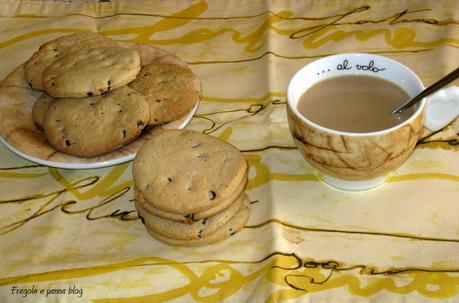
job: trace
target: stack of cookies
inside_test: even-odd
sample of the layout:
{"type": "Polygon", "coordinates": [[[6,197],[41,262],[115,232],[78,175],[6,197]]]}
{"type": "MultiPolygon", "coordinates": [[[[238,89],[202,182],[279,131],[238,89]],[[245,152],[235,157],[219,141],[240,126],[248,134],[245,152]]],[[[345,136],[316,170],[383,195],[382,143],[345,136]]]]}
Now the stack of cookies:
{"type": "Polygon", "coordinates": [[[135,186],[135,204],[141,219],[149,233],[155,238],[170,245],[193,246],[210,244],[231,236],[244,227],[250,213],[250,204],[245,193],[248,167],[246,162],[239,150],[230,144],[213,137],[189,130],[168,130],[154,137],[142,146],[133,162],[133,174],[135,186]]]}
{"type": "Polygon", "coordinates": [[[43,44],[24,65],[24,75],[29,85],[35,90],[44,91],[34,104],[32,111],[32,119],[39,129],[43,131],[48,143],[59,151],[79,157],[93,157],[103,155],[131,142],[141,135],[143,129],[149,126],[160,125],[177,119],[188,113],[199,101],[201,85],[196,75],[186,66],[157,62],[142,66],[139,54],[136,50],[120,46],[116,41],[91,32],[84,32],[61,37],[43,44]]]}

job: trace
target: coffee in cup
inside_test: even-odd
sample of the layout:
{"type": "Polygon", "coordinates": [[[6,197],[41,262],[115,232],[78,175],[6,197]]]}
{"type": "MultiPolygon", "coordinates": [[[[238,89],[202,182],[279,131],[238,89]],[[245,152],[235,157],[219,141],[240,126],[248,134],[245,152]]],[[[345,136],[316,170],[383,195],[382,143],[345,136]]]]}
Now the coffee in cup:
{"type": "Polygon", "coordinates": [[[290,131],[296,145],[305,158],[315,169],[320,179],[335,188],[352,191],[369,189],[384,183],[390,173],[404,162],[412,152],[423,131],[424,126],[433,131],[440,129],[453,120],[459,113],[459,87],[449,87],[425,98],[394,121],[386,121],[395,118],[390,116],[393,109],[408,99],[418,95],[424,88],[420,79],[412,70],[397,61],[378,55],[359,53],[352,53],[325,57],[310,63],[302,68],[292,77],[287,89],[287,114],[290,131]],[[394,106],[380,104],[376,99],[388,99],[393,99],[394,106]],[[368,112],[357,117],[355,113],[364,110],[368,112]],[[369,86],[366,93],[361,92],[364,86],[369,86]],[[382,98],[376,97],[374,93],[381,94],[382,98]]]}
{"type": "Polygon", "coordinates": [[[393,127],[407,119],[413,114],[415,108],[412,107],[396,115],[391,114],[392,110],[405,101],[409,99],[408,93],[395,83],[373,76],[346,75],[344,76],[338,76],[323,80],[315,84],[303,93],[298,102],[297,106],[298,112],[308,119],[322,126],[332,129],[349,132],[357,132],[357,133],[377,131],[393,127]]]}

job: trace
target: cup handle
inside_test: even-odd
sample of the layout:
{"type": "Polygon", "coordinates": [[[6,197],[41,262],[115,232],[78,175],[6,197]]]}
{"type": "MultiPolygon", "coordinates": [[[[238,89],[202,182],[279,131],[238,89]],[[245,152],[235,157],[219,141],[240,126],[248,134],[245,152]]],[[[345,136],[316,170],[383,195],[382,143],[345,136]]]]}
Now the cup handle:
{"type": "Polygon", "coordinates": [[[426,98],[426,107],[424,125],[426,127],[431,131],[435,131],[439,130],[445,126],[453,120],[459,115],[459,86],[450,86],[439,91],[426,98]]]}

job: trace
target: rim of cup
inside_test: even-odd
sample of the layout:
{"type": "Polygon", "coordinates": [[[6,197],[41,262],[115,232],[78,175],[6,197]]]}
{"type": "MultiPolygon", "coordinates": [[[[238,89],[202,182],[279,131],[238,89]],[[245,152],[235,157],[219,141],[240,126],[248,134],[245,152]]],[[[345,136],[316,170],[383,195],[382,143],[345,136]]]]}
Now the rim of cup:
{"type": "MultiPolygon", "coordinates": [[[[297,117],[305,123],[321,131],[331,133],[336,135],[351,136],[376,136],[386,134],[398,129],[408,124],[413,120],[417,118],[420,113],[425,109],[426,98],[423,98],[419,104],[416,110],[409,118],[394,126],[393,127],[381,130],[369,132],[355,132],[341,131],[323,126],[312,121],[303,116],[297,109],[298,100],[293,101],[293,86],[298,84],[296,83],[302,74],[308,72],[312,64],[317,64],[321,62],[329,61],[344,57],[366,57],[369,59],[378,59],[399,67],[406,70],[411,77],[416,81],[419,86],[419,93],[425,88],[421,80],[414,71],[405,65],[393,59],[379,55],[368,53],[345,53],[341,54],[331,55],[313,61],[300,68],[292,77],[289,82],[287,88],[287,103],[290,109],[297,117]]],[[[305,93],[311,86],[324,80],[324,79],[315,82],[305,88],[301,95],[305,93]]],[[[387,80],[401,87],[405,91],[407,90],[395,82],[395,81],[387,80]]],[[[365,73],[355,73],[352,75],[369,75],[365,73]]],[[[334,78],[336,76],[332,76],[326,79],[334,78]]],[[[375,77],[382,78],[376,75],[375,77]]]]}

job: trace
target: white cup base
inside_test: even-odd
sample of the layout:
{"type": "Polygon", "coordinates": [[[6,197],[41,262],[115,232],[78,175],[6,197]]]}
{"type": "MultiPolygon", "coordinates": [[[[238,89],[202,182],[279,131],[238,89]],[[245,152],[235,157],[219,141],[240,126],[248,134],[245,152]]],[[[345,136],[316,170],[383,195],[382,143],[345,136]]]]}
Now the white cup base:
{"type": "Polygon", "coordinates": [[[352,181],[340,179],[325,175],[317,171],[316,173],[319,179],[334,189],[338,189],[338,190],[355,192],[359,191],[363,191],[376,188],[384,184],[388,177],[389,176],[384,176],[368,180],[362,181],[352,181]]]}

